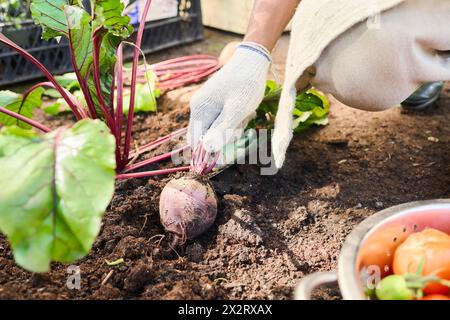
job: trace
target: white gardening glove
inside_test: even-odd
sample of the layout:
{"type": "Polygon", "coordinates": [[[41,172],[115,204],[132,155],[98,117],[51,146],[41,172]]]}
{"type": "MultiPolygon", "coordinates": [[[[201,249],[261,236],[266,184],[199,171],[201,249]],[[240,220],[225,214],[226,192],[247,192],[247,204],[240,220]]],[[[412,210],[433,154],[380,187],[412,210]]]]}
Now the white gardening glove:
{"type": "Polygon", "coordinates": [[[229,62],[209,80],[205,84],[192,98],[190,102],[191,112],[188,134],[188,141],[194,149],[201,138],[206,151],[211,153],[220,151],[223,147],[234,139],[240,137],[248,122],[252,117],[264,96],[267,77],[271,62],[270,54],[263,46],[250,42],[242,42],[237,48],[229,62]]]}

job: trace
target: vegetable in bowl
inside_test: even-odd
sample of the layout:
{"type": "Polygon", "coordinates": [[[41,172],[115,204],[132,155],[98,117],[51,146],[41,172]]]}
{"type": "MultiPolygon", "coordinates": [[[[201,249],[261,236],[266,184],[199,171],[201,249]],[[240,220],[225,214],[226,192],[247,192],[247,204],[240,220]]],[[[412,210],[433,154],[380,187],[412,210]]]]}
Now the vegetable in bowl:
{"type": "Polygon", "coordinates": [[[381,300],[445,300],[450,299],[450,235],[434,228],[427,228],[422,231],[413,233],[409,235],[402,241],[398,244],[393,253],[392,266],[392,274],[383,277],[377,285],[375,290],[365,290],[369,297],[381,300]]]}

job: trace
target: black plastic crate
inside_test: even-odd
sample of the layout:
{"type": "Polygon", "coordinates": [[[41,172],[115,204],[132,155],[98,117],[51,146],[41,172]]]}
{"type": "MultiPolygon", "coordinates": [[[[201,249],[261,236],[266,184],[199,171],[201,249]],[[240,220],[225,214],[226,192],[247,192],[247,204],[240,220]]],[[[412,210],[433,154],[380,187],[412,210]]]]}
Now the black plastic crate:
{"type": "MultiPolygon", "coordinates": [[[[146,24],[142,42],[142,50],[146,54],[178,45],[189,43],[203,38],[203,30],[201,14],[200,0],[178,0],[179,4],[179,11],[178,16],[171,18],[155,21],[147,22],[146,24]]],[[[67,42],[63,39],[59,43],[55,40],[49,41],[45,41],[41,39],[41,28],[36,26],[31,20],[23,23],[18,30],[13,26],[7,26],[0,29],[6,36],[24,48],[46,66],[52,74],[61,74],[72,71],[69,48],[67,42]]],[[[0,44],[0,86],[8,85],[35,79],[42,78],[43,76],[39,69],[15,52],[4,45],[0,44]]],[[[133,46],[126,46],[124,55],[126,59],[130,59],[133,55],[133,46]]],[[[137,24],[135,28],[137,31],[137,24]]]]}
{"type": "MultiPolygon", "coordinates": [[[[42,63],[52,74],[60,74],[72,71],[70,57],[70,53],[67,41],[63,39],[58,43],[56,40],[48,41],[41,40],[41,28],[35,25],[31,21],[22,25],[20,29],[10,26],[4,28],[2,32],[9,38],[25,49],[42,63]]],[[[5,45],[0,45],[0,85],[8,85],[34,79],[43,77],[41,71],[23,57],[5,45]]]]}

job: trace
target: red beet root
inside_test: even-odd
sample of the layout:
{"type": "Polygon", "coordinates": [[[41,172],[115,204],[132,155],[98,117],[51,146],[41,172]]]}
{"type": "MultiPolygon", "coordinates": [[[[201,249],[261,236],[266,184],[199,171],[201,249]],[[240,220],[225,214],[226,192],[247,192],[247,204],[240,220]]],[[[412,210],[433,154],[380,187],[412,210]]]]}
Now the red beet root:
{"type": "Polygon", "coordinates": [[[165,230],[175,236],[174,244],[182,244],[188,239],[192,239],[206,231],[214,222],[217,214],[217,199],[214,190],[206,177],[189,175],[180,178],[171,180],[164,188],[160,197],[160,218],[165,230]]]}

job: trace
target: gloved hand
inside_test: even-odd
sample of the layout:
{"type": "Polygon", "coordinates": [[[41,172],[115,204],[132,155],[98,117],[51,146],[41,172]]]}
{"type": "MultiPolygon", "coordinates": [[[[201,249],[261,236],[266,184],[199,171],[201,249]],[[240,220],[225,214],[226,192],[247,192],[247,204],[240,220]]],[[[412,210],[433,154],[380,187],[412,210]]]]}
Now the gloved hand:
{"type": "Polygon", "coordinates": [[[259,105],[263,99],[271,58],[269,53],[263,46],[250,42],[243,42],[236,49],[229,62],[209,80],[205,84],[192,98],[190,102],[191,113],[187,139],[193,148],[199,143],[200,137],[207,152],[213,153],[219,151],[235,138],[240,136],[259,105]]]}

